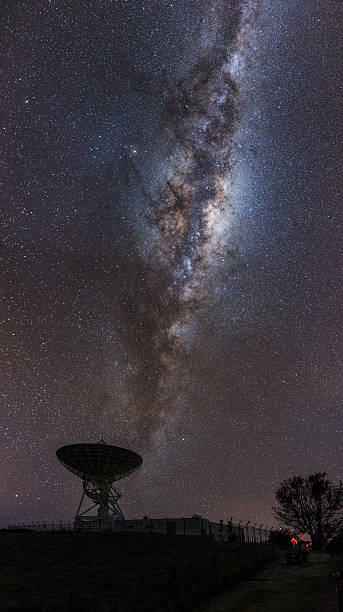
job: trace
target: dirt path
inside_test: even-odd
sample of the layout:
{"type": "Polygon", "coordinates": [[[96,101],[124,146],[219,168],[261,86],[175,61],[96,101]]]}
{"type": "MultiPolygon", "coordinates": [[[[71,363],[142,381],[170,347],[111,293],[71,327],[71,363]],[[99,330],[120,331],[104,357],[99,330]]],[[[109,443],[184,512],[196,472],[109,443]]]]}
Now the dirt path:
{"type": "Polygon", "coordinates": [[[337,608],[334,584],[328,578],[329,571],[333,568],[339,567],[340,563],[332,559],[325,553],[310,553],[308,563],[298,566],[287,566],[285,560],[285,553],[280,553],[277,562],[260,572],[255,574],[252,578],[232,588],[228,593],[214,598],[205,604],[197,608],[196,612],[336,612],[337,608]]]}

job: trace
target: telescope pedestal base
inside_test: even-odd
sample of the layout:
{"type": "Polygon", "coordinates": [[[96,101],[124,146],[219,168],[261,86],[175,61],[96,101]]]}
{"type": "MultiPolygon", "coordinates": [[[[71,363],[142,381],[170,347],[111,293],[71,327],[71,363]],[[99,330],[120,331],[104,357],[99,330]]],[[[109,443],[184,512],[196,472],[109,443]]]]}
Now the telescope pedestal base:
{"type": "Polygon", "coordinates": [[[97,483],[89,481],[83,481],[83,488],[84,490],[79,504],[74,523],[75,530],[100,530],[113,529],[116,520],[124,520],[124,516],[118,504],[121,494],[108,483],[97,483]],[[83,510],[82,508],[86,496],[93,501],[92,505],[83,510]],[[88,514],[94,509],[98,510],[96,515],[88,514]]]}

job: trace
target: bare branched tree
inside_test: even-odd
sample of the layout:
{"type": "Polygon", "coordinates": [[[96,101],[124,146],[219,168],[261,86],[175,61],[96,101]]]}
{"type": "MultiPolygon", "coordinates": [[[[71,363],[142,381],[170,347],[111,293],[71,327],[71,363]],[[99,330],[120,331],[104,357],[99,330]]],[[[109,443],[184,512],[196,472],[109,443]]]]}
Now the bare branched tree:
{"type": "Polygon", "coordinates": [[[275,495],[278,506],[273,508],[275,516],[283,525],[291,528],[300,535],[309,533],[314,549],[321,550],[327,538],[336,534],[343,526],[343,485],[341,481],[337,486],[328,479],[326,472],[318,472],[305,477],[297,476],[288,479],[282,482],[275,495]]]}

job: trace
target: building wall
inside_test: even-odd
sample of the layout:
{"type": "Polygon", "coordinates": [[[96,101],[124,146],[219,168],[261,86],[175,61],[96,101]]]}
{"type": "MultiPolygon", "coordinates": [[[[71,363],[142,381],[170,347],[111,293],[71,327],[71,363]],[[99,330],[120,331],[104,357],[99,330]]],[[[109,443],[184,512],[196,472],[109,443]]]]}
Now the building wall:
{"type": "Polygon", "coordinates": [[[100,531],[109,529],[118,532],[130,532],[168,534],[172,535],[193,536],[206,535],[217,541],[243,542],[266,542],[269,538],[269,531],[246,525],[237,525],[221,521],[216,523],[197,515],[190,517],[170,517],[159,519],[144,517],[143,519],[121,520],[112,518],[99,520],[96,516],[86,515],[79,518],[76,522],[52,524],[43,523],[39,524],[18,525],[14,524],[7,527],[12,530],[16,529],[38,531],[71,531],[75,529],[79,531],[100,531]]]}
{"type": "Polygon", "coordinates": [[[240,541],[265,541],[267,536],[267,532],[257,529],[254,534],[252,527],[251,529],[234,525],[229,525],[222,522],[216,523],[202,517],[182,518],[167,517],[163,519],[145,518],[141,520],[136,519],[130,520],[116,520],[114,526],[114,531],[120,531],[184,535],[207,535],[218,541],[228,539],[232,540],[236,539],[240,541]]]}

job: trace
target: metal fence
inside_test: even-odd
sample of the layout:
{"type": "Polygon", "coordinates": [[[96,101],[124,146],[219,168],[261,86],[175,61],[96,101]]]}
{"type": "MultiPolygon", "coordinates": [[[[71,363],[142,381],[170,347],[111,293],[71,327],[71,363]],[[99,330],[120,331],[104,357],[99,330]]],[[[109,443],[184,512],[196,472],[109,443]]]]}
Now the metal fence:
{"type": "Polygon", "coordinates": [[[146,517],[140,520],[135,519],[108,521],[94,519],[83,522],[63,522],[49,523],[48,522],[24,524],[15,523],[7,525],[9,530],[36,532],[80,532],[85,533],[107,531],[118,533],[150,533],[186,536],[197,535],[207,536],[217,541],[248,543],[269,543],[271,530],[256,523],[252,526],[250,522],[244,524],[241,520],[237,525],[230,520],[225,524],[223,520],[218,523],[197,516],[190,518],[176,518],[154,519],[146,517]]]}

